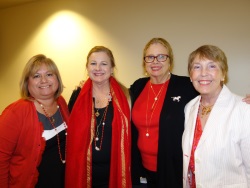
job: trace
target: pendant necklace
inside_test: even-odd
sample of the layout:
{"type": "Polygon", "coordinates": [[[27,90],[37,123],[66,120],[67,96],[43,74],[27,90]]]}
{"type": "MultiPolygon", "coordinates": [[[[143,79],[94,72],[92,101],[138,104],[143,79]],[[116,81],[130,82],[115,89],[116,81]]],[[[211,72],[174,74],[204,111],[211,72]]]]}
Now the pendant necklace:
{"type": "MultiPolygon", "coordinates": [[[[159,100],[158,100],[160,97],[163,89],[166,84],[165,85],[166,81],[162,86],[156,97],[155,96],[154,101],[152,105],[151,110],[152,111],[150,116],[149,123],[148,120],[148,106],[149,100],[150,88],[148,88],[148,95],[147,100],[146,115],[146,137],[149,137],[150,136],[149,131],[149,126],[150,126],[153,115],[159,100]]],[[[155,94],[155,93],[152,87],[151,83],[150,82],[150,87],[151,87],[154,94],[155,94]]]]}
{"type": "MultiPolygon", "coordinates": [[[[112,99],[111,93],[109,92],[107,96],[108,97],[105,97],[105,99],[101,100],[99,100],[95,98],[95,103],[97,104],[106,102],[106,99],[107,99],[109,103],[112,99]]],[[[95,116],[98,117],[100,115],[98,107],[95,113],[95,116]]]]}
{"type": "MultiPolygon", "coordinates": [[[[45,109],[44,105],[39,101],[36,98],[35,101],[37,101],[37,102],[41,107],[46,117],[49,121],[53,128],[56,132],[57,140],[58,150],[60,159],[63,164],[66,163],[66,146],[65,147],[65,159],[62,158],[62,154],[60,146],[60,140],[59,135],[57,131],[57,129],[55,125],[55,121],[54,117],[53,119],[50,117],[49,116],[45,109]]],[[[64,121],[63,125],[64,123],[65,131],[65,136],[67,136],[67,131],[66,133],[67,126],[64,121]]],[[[57,107],[59,110],[62,120],[63,120],[63,118],[59,107],[57,104],[57,107]]],[[[65,144],[66,145],[66,141],[65,144]]]]}
{"type": "MultiPolygon", "coordinates": [[[[104,136],[104,134],[105,122],[108,109],[109,103],[110,102],[108,102],[103,114],[98,125],[97,120],[97,118],[96,119],[96,130],[94,140],[95,148],[98,152],[99,151],[102,149],[102,144],[104,136]],[[102,124],[101,134],[101,138],[99,138],[99,128],[102,124]],[[98,148],[97,143],[100,139],[100,143],[98,148]]],[[[97,111],[99,115],[95,117],[99,117],[98,116],[100,115],[98,111],[97,111]]],[[[96,111],[95,114],[96,116],[96,111]]]]}
{"type": "Polygon", "coordinates": [[[155,104],[156,104],[156,101],[158,101],[158,96],[160,95],[165,84],[164,82],[160,89],[157,95],[156,94],[154,90],[151,82],[150,81],[150,86],[154,94],[155,95],[153,105],[152,103],[151,111],[153,109],[155,104]]]}

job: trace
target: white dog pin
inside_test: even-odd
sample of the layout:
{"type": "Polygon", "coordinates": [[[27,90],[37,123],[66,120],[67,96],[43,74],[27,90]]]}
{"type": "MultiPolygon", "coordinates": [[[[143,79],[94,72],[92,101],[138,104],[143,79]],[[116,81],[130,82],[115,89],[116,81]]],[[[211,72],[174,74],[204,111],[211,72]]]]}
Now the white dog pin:
{"type": "Polygon", "coordinates": [[[175,96],[177,97],[172,97],[173,99],[173,101],[175,101],[179,102],[181,98],[181,96],[175,96]]]}

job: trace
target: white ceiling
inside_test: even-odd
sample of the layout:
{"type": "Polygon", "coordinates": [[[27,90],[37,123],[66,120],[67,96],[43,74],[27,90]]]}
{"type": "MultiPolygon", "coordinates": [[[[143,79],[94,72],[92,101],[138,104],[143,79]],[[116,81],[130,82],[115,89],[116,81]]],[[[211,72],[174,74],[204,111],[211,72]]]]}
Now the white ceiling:
{"type": "Polygon", "coordinates": [[[34,1],[37,1],[35,0],[0,0],[0,9],[8,8],[9,7],[16,6],[27,3],[34,1]]]}

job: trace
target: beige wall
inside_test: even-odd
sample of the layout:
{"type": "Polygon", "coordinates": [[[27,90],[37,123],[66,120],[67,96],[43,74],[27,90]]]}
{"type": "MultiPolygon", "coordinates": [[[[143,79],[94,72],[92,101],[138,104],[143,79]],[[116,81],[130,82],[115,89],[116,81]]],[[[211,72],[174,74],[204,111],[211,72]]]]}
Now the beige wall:
{"type": "Polygon", "coordinates": [[[110,48],[114,53],[117,65],[116,77],[128,87],[138,78],[143,76],[142,67],[142,51],[146,42],[153,37],[164,37],[171,43],[174,50],[175,60],[175,65],[173,73],[180,75],[187,75],[187,58],[189,53],[201,45],[206,44],[214,44],[223,49],[227,55],[229,63],[229,81],[228,86],[237,94],[244,95],[250,92],[250,0],[233,1],[223,0],[215,0],[205,1],[195,0],[185,1],[179,0],[171,1],[165,0],[151,1],[147,0],[141,1],[128,0],[124,1],[110,0],[105,1],[79,0],[44,0],[11,8],[0,10],[0,94],[0,114],[6,105],[19,98],[19,80],[23,67],[30,57],[39,53],[43,53],[54,60],[57,64],[62,75],[65,87],[63,95],[68,100],[72,91],[82,78],[84,80],[86,55],[93,45],[104,45],[110,48]],[[56,34],[52,33],[52,29],[57,30],[56,34]],[[61,26],[59,18],[64,20],[61,26]]]}

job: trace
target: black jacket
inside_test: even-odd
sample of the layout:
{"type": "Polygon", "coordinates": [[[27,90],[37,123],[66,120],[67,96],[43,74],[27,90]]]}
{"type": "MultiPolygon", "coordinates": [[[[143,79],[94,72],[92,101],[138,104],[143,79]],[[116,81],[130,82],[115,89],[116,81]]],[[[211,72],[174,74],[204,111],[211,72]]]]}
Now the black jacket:
{"type": "MultiPolygon", "coordinates": [[[[182,150],[182,136],[184,129],[184,108],[187,103],[192,99],[198,95],[188,77],[173,75],[172,73],[171,77],[166,94],[160,116],[159,125],[159,138],[158,145],[157,168],[157,176],[159,184],[158,184],[157,188],[182,188],[182,180],[183,182],[182,173],[183,169],[182,150]],[[177,95],[181,97],[179,102],[173,97],[177,97],[177,95]]],[[[141,158],[137,145],[137,139],[138,135],[137,130],[135,126],[132,121],[132,170],[132,179],[134,184],[138,183],[139,178],[143,173],[141,158]]],[[[142,78],[137,80],[131,85],[130,89],[130,93],[133,107],[136,100],[144,88],[149,79],[150,78],[142,78]]]]}

